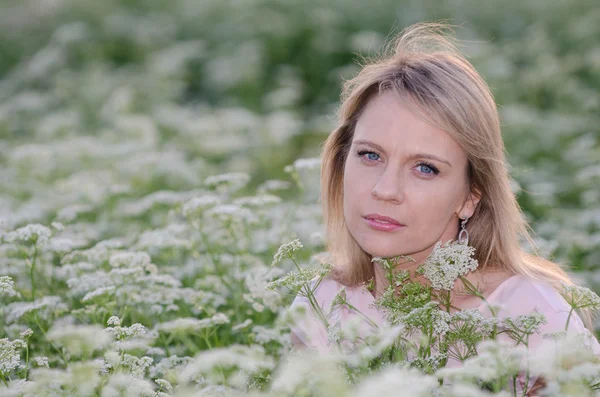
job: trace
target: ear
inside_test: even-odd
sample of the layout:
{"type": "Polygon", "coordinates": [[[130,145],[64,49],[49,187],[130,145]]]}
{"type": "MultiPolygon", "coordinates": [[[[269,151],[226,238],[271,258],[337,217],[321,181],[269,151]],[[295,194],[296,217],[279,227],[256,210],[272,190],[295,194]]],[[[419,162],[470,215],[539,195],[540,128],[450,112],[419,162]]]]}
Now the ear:
{"type": "Polygon", "coordinates": [[[472,189],[468,194],[465,199],[461,208],[457,213],[460,219],[468,218],[472,217],[479,202],[481,198],[481,192],[476,189],[472,189]]]}

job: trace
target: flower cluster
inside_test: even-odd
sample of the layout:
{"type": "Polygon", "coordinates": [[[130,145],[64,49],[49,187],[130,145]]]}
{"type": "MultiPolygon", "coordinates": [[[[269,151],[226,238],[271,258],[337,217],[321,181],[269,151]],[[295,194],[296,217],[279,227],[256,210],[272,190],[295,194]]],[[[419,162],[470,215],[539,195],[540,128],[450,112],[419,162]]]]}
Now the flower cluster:
{"type": "Polygon", "coordinates": [[[435,245],[431,253],[418,271],[431,282],[432,286],[435,290],[443,290],[450,291],[454,286],[455,282],[459,277],[475,270],[478,266],[477,260],[471,257],[475,251],[473,247],[468,245],[449,241],[444,244],[438,241],[435,245]]]}

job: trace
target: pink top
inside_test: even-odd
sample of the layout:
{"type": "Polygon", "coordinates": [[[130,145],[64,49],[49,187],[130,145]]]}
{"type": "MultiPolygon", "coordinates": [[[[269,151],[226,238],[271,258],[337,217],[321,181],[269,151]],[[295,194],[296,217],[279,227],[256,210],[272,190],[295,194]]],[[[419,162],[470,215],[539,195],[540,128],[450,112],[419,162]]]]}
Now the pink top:
{"type": "MultiPolygon", "coordinates": [[[[530,336],[529,341],[530,352],[534,351],[541,343],[543,334],[552,332],[563,331],[571,308],[557,290],[547,283],[531,279],[522,275],[514,275],[500,284],[486,300],[491,305],[501,305],[498,315],[499,319],[531,314],[535,310],[544,315],[547,322],[540,327],[540,332],[530,336]]],[[[298,294],[290,307],[305,306],[309,314],[290,328],[306,346],[322,351],[329,351],[328,331],[321,321],[315,316],[307,298],[298,294]]],[[[324,279],[314,293],[317,301],[327,316],[330,325],[338,319],[342,325],[354,316],[361,316],[355,311],[350,309],[345,305],[337,305],[333,311],[329,313],[332,300],[343,285],[331,279],[324,279]]],[[[359,286],[351,288],[346,287],[346,300],[363,314],[379,326],[385,323],[384,316],[373,304],[375,299],[365,286],[359,286]]],[[[573,313],[569,321],[569,332],[588,332],[577,313],[573,313]]],[[[364,335],[374,329],[366,319],[362,321],[360,330],[364,335]]],[[[478,309],[485,317],[492,317],[486,302],[482,302],[478,309]]],[[[592,348],[595,355],[600,357],[600,343],[593,337],[592,348]]],[[[454,367],[463,365],[456,360],[448,359],[447,367],[454,367]]],[[[530,388],[537,378],[530,378],[530,388]]],[[[519,388],[525,385],[524,375],[519,388]]],[[[509,337],[502,333],[499,337],[509,337]]]]}

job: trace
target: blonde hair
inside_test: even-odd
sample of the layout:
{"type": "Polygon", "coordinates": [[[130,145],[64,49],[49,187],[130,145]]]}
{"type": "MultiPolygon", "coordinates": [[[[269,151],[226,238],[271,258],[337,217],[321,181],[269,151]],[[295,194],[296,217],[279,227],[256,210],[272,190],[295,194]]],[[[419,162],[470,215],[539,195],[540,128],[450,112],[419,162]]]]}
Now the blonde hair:
{"type": "MultiPolygon", "coordinates": [[[[561,282],[572,285],[572,281],[561,265],[542,258],[535,252],[529,226],[511,189],[498,113],[494,99],[486,83],[460,51],[448,25],[437,23],[419,23],[404,30],[384,49],[383,54],[368,61],[356,76],[344,83],[337,125],[325,142],[322,150],[321,195],[326,230],[327,248],[335,267],[330,277],[347,286],[355,286],[374,278],[373,258],[361,248],[351,235],[345,222],[343,211],[343,180],[345,163],[352,141],[356,122],[370,99],[385,91],[391,91],[421,117],[451,135],[467,153],[468,163],[467,176],[472,192],[477,192],[482,196],[466,227],[469,233],[469,242],[476,250],[475,256],[481,269],[506,269],[533,279],[546,281],[556,289],[561,289],[561,282]],[[534,253],[530,254],[522,249],[520,238],[529,243],[534,253]]],[[[588,310],[581,310],[580,315],[588,328],[592,329],[592,313],[588,310]]]]}

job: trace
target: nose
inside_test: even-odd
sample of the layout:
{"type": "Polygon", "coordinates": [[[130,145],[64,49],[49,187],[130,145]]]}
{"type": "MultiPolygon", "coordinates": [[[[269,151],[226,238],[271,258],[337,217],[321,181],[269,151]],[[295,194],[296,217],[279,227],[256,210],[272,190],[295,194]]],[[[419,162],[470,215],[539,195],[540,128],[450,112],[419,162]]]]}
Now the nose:
{"type": "Polygon", "coordinates": [[[404,195],[401,178],[398,174],[388,167],[383,172],[377,179],[375,184],[372,190],[372,194],[376,199],[384,201],[392,201],[398,203],[402,202],[404,198],[404,195]]]}

